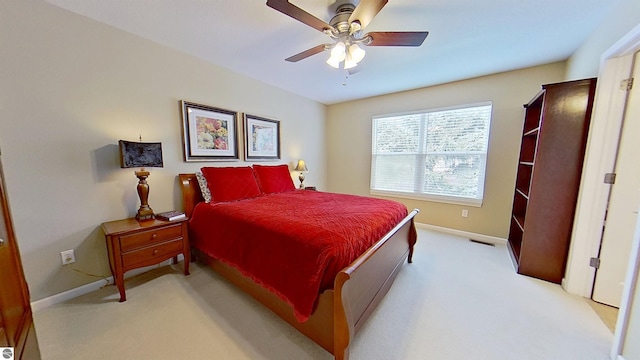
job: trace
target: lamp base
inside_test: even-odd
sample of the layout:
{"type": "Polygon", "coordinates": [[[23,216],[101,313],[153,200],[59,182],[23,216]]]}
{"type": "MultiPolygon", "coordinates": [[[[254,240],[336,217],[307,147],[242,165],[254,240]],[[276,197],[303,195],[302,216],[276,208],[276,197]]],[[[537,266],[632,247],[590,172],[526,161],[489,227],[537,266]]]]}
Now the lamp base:
{"type": "Polygon", "coordinates": [[[299,177],[300,183],[299,187],[300,189],[304,189],[303,180],[304,182],[305,177],[303,173],[301,172],[300,171],[299,177]]]}
{"type": "Polygon", "coordinates": [[[149,172],[142,170],[140,171],[136,171],[135,174],[138,178],[139,182],[137,186],[137,191],[140,199],[141,205],[136,215],[136,219],[139,221],[153,220],[155,217],[153,211],[148,204],[148,199],[149,187],[146,181],[147,177],[149,176],[149,172]]]}
{"type": "Polygon", "coordinates": [[[151,208],[145,209],[140,208],[137,213],[135,218],[139,221],[144,221],[151,220],[155,219],[155,214],[154,214],[152,209],[151,208]]]}

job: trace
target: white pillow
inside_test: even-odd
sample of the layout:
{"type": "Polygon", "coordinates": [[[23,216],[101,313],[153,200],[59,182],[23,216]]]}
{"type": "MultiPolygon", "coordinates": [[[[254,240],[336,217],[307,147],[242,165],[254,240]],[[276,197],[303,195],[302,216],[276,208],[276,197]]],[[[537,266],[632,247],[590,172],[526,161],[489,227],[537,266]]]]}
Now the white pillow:
{"type": "Polygon", "coordinates": [[[212,201],[212,197],[210,191],[208,187],[207,181],[203,174],[200,172],[195,172],[196,176],[200,189],[203,198],[205,202],[205,203],[209,203],[212,201]]]}

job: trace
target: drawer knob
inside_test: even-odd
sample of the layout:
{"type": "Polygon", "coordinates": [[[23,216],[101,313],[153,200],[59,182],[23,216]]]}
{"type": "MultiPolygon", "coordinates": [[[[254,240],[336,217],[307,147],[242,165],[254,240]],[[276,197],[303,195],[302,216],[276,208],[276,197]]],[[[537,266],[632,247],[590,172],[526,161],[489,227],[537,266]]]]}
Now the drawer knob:
{"type": "Polygon", "coordinates": [[[153,234],[152,235],[153,240],[154,239],[157,238],[157,234],[155,233],[153,234]]]}
{"type": "Polygon", "coordinates": [[[158,249],[154,249],[153,253],[151,254],[156,255],[158,253],[158,249]]]}

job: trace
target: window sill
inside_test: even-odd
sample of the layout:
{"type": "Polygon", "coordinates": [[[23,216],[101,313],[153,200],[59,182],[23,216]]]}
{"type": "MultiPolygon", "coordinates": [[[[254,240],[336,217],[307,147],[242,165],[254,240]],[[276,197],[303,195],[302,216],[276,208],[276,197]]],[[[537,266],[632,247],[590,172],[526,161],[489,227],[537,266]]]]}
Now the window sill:
{"type": "Polygon", "coordinates": [[[482,200],[472,199],[468,199],[456,197],[431,195],[419,194],[384,191],[374,190],[370,190],[370,195],[375,195],[387,197],[400,198],[422,201],[426,201],[443,203],[455,205],[460,205],[474,207],[482,207],[482,200]]]}

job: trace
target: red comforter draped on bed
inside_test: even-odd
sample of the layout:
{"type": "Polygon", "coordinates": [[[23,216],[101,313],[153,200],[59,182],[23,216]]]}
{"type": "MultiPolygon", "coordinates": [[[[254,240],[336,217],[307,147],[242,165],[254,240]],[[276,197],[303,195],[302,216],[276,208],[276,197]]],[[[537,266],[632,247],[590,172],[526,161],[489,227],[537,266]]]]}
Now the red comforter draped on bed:
{"type": "Polygon", "coordinates": [[[190,221],[191,245],[210,256],[233,266],[293,306],[296,317],[304,322],[312,313],[318,293],[333,287],[335,275],[369,248],[406,216],[408,212],[405,206],[393,201],[349,195],[303,190],[297,190],[233,202],[212,204],[200,203],[195,208],[190,221]]]}

